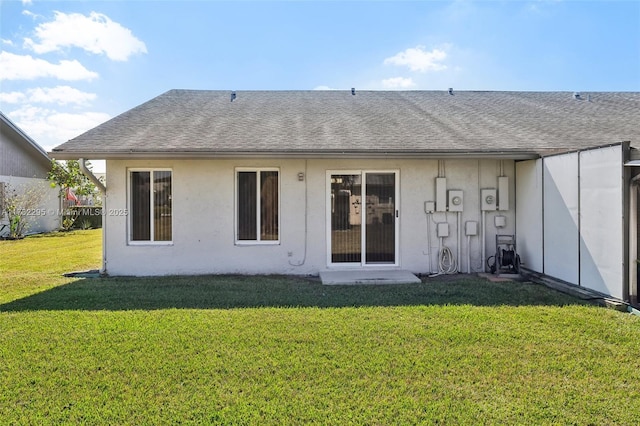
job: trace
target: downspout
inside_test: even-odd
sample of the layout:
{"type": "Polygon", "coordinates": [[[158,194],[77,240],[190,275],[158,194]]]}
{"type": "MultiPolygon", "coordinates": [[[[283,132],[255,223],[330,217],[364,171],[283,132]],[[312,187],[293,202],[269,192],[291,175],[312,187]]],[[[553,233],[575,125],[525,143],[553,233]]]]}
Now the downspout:
{"type": "Polygon", "coordinates": [[[102,194],[102,267],[99,274],[106,275],[107,273],[107,260],[106,251],[107,247],[106,240],[107,217],[106,213],[107,209],[107,190],[105,186],[86,166],[86,161],[83,157],[78,160],[80,170],[99,190],[102,194]]]}

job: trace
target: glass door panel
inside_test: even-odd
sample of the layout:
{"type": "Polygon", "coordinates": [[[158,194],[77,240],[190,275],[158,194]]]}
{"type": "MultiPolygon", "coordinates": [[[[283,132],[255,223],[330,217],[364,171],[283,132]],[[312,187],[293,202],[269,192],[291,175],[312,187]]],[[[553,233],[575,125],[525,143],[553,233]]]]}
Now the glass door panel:
{"type": "Polygon", "coordinates": [[[396,172],[354,172],[330,175],[330,264],[356,264],[361,265],[396,264],[396,229],[397,225],[396,214],[396,172]]]}
{"type": "Polygon", "coordinates": [[[330,196],[331,208],[331,263],[361,263],[362,259],[361,216],[361,174],[345,174],[343,175],[331,175],[331,192],[330,196]]]}
{"type": "Polygon", "coordinates": [[[365,264],[394,264],[396,259],[395,252],[396,240],[395,236],[396,230],[396,204],[395,173],[365,173],[365,179],[366,207],[364,211],[365,219],[365,237],[366,245],[365,264]]]}

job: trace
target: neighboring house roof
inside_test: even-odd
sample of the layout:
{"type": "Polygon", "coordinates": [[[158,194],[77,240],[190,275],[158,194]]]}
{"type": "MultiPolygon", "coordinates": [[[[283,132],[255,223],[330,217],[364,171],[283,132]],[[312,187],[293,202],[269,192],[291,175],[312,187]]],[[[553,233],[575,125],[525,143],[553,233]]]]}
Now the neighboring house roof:
{"type": "Polygon", "coordinates": [[[168,157],[255,155],[459,155],[499,155],[527,158],[559,151],[640,140],[640,92],[582,94],[577,100],[572,92],[454,92],[452,96],[446,91],[357,91],[355,95],[348,91],[239,91],[232,102],[231,91],[171,90],[55,148],[50,155],[59,159],[80,158],[168,157]]]}
{"type": "Polygon", "coordinates": [[[47,173],[51,166],[51,161],[44,149],[0,111],[0,134],[4,137],[10,139],[16,145],[12,146],[8,145],[3,141],[0,147],[0,175],[16,175],[26,177],[33,177],[33,174],[39,175],[47,173]],[[34,162],[32,164],[39,166],[29,167],[24,164],[15,164],[24,162],[27,158],[34,162]]]}

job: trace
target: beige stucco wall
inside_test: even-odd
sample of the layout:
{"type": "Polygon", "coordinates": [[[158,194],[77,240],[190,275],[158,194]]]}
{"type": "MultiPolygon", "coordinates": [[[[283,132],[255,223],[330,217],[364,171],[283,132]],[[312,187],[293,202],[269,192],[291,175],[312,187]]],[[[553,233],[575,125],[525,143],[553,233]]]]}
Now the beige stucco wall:
{"type": "MultiPolygon", "coordinates": [[[[399,263],[396,267],[418,273],[430,273],[428,254],[431,252],[433,269],[437,264],[438,240],[435,236],[435,223],[431,223],[431,249],[427,241],[427,217],[424,211],[424,201],[435,200],[435,179],[438,175],[438,160],[415,159],[360,160],[352,159],[220,159],[201,159],[197,160],[107,160],[107,194],[105,212],[105,229],[106,271],[112,275],[147,275],[233,273],[315,274],[327,268],[327,170],[399,170],[399,263]],[[173,242],[169,245],[132,245],[127,242],[127,217],[117,213],[127,208],[127,172],[128,168],[171,168],[173,172],[173,242]],[[280,245],[236,245],[234,241],[235,167],[278,167],[280,171],[280,245]],[[300,172],[306,172],[305,181],[297,180],[300,172]]],[[[481,188],[497,188],[497,178],[500,173],[500,160],[444,160],[444,173],[447,178],[447,188],[464,190],[464,209],[461,218],[462,229],[461,270],[467,271],[467,239],[464,235],[464,222],[471,221],[481,222],[479,199],[481,188]]],[[[507,227],[501,230],[501,234],[514,234],[514,161],[503,161],[504,174],[509,177],[510,211],[492,212],[487,213],[485,247],[487,257],[495,253],[495,236],[494,215],[506,215],[507,227]]],[[[440,212],[433,215],[432,221],[450,223],[450,237],[443,242],[457,254],[457,217],[455,213],[440,212]]],[[[483,269],[481,239],[477,235],[470,240],[471,272],[483,269]]]]}

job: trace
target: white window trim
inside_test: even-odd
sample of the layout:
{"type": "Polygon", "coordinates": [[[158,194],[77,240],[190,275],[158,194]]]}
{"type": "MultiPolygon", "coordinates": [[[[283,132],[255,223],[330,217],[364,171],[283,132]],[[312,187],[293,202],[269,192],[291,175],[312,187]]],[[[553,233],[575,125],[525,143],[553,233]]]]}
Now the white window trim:
{"type": "Polygon", "coordinates": [[[281,175],[280,168],[276,167],[236,167],[234,170],[234,180],[235,184],[234,193],[234,237],[235,245],[242,246],[269,245],[279,245],[281,240],[281,175]],[[239,228],[238,213],[239,204],[238,189],[239,189],[238,178],[239,172],[256,172],[256,178],[258,180],[262,171],[274,171],[278,173],[278,240],[260,240],[260,233],[261,227],[260,218],[261,204],[259,186],[257,181],[256,199],[256,213],[257,239],[253,240],[240,240],[238,237],[239,228]]]}
{"type": "MultiPolygon", "coordinates": [[[[174,174],[173,169],[169,168],[127,168],[127,212],[129,213],[127,217],[127,244],[133,246],[146,246],[150,245],[159,246],[169,246],[174,244],[173,240],[174,232],[173,202],[174,198],[174,174]],[[132,219],[131,202],[131,176],[132,172],[149,172],[153,175],[156,171],[160,172],[165,171],[171,172],[171,196],[172,200],[171,207],[172,216],[171,225],[171,233],[172,239],[169,241],[156,241],[152,239],[147,241],[132,240],[132,229],[133,227],[131,223],[132,219]]],[[[149,212],[150,216],[150,238],[153,238],[155,229],[154,228],[154,198],[153,194],[150,198],[150,208],[149,212]]],[[[153,177],[151,177],[151,182],[153,182],[153,177]]]]}

